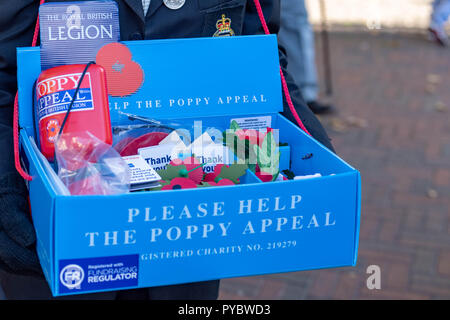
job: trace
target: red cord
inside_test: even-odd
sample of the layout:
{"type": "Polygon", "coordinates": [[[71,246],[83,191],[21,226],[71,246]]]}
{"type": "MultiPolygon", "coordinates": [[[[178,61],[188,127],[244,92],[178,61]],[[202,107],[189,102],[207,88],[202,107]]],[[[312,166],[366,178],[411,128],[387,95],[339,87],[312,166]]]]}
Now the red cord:
{"type": "Polygon", "coordinates": [[[14,151],[15,165],[16,169],[18,172],[25,180],[30,181],[32,180],[32,177],[26,173],[22,167],[20,162],[19,147],[19,136],[18,115],[18,93],[16,93],[14,104],[13,123],[13,133],[14,151]]]}
{"type": "MultiPolygon", "coordinates": [[[[13,135],[14,153],[15,167],[18,172],[25,180],[30,181],[33,179],[30,175],[26,173],[22,167],[20,162],[19,145],[19,121],[18,98],[18,93],[17,91],[14,99],[13,122],[13,135]]],[[[33,36],[32,45],[33,47],[36,46],[39,32],[39,15],[38,15],[33,36]]],[[[40,6],[46,1],[44,0],[40,0],[40,6]]]]}
{"type": "MultiPolygon", "coordinates": [[[[282,70],[280,66],[280,75],[281,77],[283,90],[290,110],[300,128],[304,131],[309,135],[311,135],[306,128],[300,118],[293,104],[289,91],[289,90],[282,70]]],[[[259,0],[254,0],[254,3],[256,7],[258,15],[265,33],[266,34],[270,34],[261,6],[259,0]]]]}
{"type": "MultiPolygon", "coordinates": [[[[33,37],[32,44],[33,47],[36,46],[37,42],[37,40],[39,32],[39,14],[38,14],[36,23],[33,37]]],[[[42,5],[45,1],[46,0],[40,0],[40,5],[42,5]]]]}

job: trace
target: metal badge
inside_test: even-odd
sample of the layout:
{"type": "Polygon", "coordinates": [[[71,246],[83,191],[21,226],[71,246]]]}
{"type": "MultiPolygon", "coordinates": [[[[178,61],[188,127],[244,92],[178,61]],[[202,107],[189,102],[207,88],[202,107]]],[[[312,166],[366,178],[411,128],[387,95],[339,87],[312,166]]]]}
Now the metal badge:
{"type": "Polygon", "coordinates": [[[179,8],[183,7],[186,1],[187,0],[164,0],[164,3],[167,8],[174,10],[181,9],[179,8]]]}

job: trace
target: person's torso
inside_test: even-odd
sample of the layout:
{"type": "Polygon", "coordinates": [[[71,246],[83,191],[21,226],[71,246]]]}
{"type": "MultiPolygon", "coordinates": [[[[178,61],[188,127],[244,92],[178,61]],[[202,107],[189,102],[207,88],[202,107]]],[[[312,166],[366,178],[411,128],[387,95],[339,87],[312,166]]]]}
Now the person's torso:
{"type": "MultiPolygon", "coordinates": [[[[245,10],[247,0],[151,0],[146,16],[144,18],[144,10],[142,4],[142,0],[114,0],[117,2],[119,9],[121,36],[122,41],[132,40],[153,39],[180,38],[222,36],[243,35],[245,10]]],[[[64,2],[64,0],[49,0],[45,2],[64,2]]],[[[76,2],[76,0],[69,0],[66,2],[76,2]]]]}

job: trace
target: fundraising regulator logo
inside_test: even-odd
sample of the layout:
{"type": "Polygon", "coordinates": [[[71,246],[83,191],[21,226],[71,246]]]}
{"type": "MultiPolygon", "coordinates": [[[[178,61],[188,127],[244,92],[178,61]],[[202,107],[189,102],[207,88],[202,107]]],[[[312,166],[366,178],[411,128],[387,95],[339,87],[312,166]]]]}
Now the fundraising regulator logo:
{"type": "Polygon", "coordinates": [[[79,265],[73,264],[71,264],[66,266],[61,270],[60,275],[60,280],[62,285],[63,285],[70,290],[77,289],[81,289],[80,286],[84,279],[84,271],[79,265]]]}
{"type": "Polygon", "coordinates": [[[126,255],[122,256],[105,257],[68,260],[60,260],[60,278],[59,293],[74,293],[126,287],[134,287],[138,285],[138,255],[126,255]]]}

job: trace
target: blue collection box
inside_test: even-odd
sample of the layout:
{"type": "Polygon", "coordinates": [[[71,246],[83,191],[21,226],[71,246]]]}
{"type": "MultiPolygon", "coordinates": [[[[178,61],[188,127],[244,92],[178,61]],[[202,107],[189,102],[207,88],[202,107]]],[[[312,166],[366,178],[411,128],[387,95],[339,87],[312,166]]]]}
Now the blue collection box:
{"type": "Polygon", "coordinates": [[[39,48],[18,48],[18,75],[20,118],[20,138],[24,162],[34,178],[29,184],[32,215],[37,237],[37,250],[43,271],[54,296],[178,284],[217,279],[356,265],[360,219],[360,173],[281,115],[282,97],[277,41],[275,36],[245,36],[215,39],[209,38],[124,42],[131,52],[133,61],[140,65],[144,73],[144,82],[135,94],[125,97],[110,97],[110,112],[113,125],[123,121],[119,111],[160,120],[175,120],[188,124],[198,119],[208,127],[229,128],[231,118],[270,117],[272,127],[279,129],[279,140],[288,144],[288,153],[282,151],[282,163],[298,175],[321,173],[322,177],[303,180],[294,180],[263,183],[248,170],[240,185],[168,191],[152,191],[110,196],[70,196],[36,146],[32,112],[32,87],[41,70],[39,48]]]}

